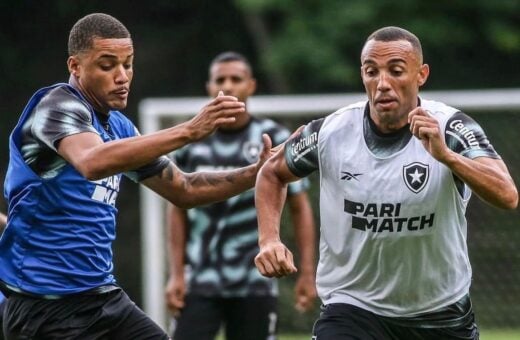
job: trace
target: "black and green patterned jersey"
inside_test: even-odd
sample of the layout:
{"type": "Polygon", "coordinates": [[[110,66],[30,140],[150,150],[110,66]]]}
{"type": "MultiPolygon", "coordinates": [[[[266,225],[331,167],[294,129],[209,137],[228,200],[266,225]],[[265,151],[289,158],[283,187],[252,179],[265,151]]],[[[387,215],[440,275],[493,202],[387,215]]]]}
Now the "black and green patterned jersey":
{"type": "MultiPolygon", "coordinates": [[[[258,238],[257,217],[254,202],[254,188],[225,201],[190,209],[187,213],[189,223],[186,250],[186,279],[191,293],[207,296],[223,296],[278,295],[275,280],[261,276],[254,264],[254,258],[258,252],[258,238]]],[[[181,169],[186,172],[228,170],[246,166],[256,162],[262,149],[262,134],[267,133],[275,145],[282,143],[290,136],[290,132],[284,127],[270,119],[252,117],[246,127],[236,131],[217,131],[211,136],[203,141],[188,145],[174,153],[174,160],[181,169]]],[[[288,196],[305,190],[309,186],[306,179],[289,184],[288,196]]]]}

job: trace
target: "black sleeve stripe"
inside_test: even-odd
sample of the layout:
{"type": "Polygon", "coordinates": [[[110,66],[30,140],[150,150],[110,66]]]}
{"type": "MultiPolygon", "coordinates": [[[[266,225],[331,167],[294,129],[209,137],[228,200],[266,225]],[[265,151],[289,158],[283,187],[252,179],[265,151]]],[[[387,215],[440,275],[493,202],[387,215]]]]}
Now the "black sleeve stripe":
{"type": "Polygon", "coordinates": [[[298,177],[304,177],[319,169],[318,150],[318,140],[319,132],[324,121],[324,118],[310,122],[299,134],[298,134],[289,139],[284,148],[286,162],[291,172],[298,177]]]}
{"type": "Polygon", "coordinates": [[[445,132],[445,140],[448,147],[453,151],[471,159],[484,156],[485,157],[500,158],[489,141],[483,129],[477,122],[467,115],[459,111],[452,116],[447,122],[445,132]]]}

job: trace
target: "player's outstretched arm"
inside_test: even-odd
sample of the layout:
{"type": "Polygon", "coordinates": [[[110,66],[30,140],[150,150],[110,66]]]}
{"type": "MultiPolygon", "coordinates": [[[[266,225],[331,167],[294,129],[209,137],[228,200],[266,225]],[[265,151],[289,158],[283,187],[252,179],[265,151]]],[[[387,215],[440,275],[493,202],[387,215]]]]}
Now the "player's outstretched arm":
{"type": "Polygon", "coordinates": [[[146,179],[140,182],[178,207],[183,208],[191,208],[195,206],[211,203],[223,200],[236,195],[254,186],[258,171],[264,163],[278,148],[271,149],[272,144],[268,135],[264,133],[263,138],[264,146],[257,163],[241,168],[227,171],[211,172],[204,172],[184,173],[176,166],[172,162],[158,175],[146,179]]]}
{"type": "Polygon", "coordinates": [[[438,121],[432,117],[423,108],[419,107],[411,112],[409,116],[410,128],[413,134],[422,141],[423,146],[435,159],[444,164],[459,178],[467,184],[475,194],[488,203],[496,207],[506,209],[515,209],[518,205],[518,192],[513,180],[505,164],[502,160],[488,157],[480,157],[473,159],[468,158],[455,152],[448,148],[440,129],[438,121]]]}
{"type": "Polygon", "coordinates": [[[286,197],[287,189],[287,183],[299,179],[291,173],[287,166],[283,150],[282,149],[266,162],[258,174],[255,190],[255,203],[257,211],[259,234],[259,245],[260,249],[259,253],[255,258],[255,264],[262,275],[269,277],[281,277],[296,272],[297,270],[294,264],[293,255],[281,241],[279,232],[280,226],[280,218],[286,197]]]}
{"type": "Polygon", "coordinates": [[[235,97],[222,95],[215,98],[202,108],[198,114],[190,120],[170,128],[146,135],[122,139],[105,143],[101,139],[96,133],[88,132],[71,135],[63,138],[59,143],[58,152],[66,161],[70,163],[84,176],[91,181],[103,178],[119,173],[133,170],[150,163],[157,158],[192,142],[197,141],[207,136],[220,126],[234,121],[237,114],[244,112],[245,104],[238,101],[235,97]]]}

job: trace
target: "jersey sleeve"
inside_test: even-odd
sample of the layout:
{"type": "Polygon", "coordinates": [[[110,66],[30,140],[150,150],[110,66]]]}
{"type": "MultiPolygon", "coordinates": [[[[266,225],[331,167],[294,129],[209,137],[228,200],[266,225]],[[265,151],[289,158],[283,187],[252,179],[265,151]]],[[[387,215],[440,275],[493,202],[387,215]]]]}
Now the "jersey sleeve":
{"type": "MultiPolygon", "coordinates": [[[[288,184],[287,193],[289,195],[294,195],[303,192],[307,191],[310,187],[310,181],[306,178],[302,178],[302,179],[292,182],[288,184]]],[[[291,134],[289,130],[282,126],[278,125],[278,127],[275,131],[271,131],[270,134],[272,136],[273,146],[275,146],[284,143],[289,138],[291,134]]]]}
{"type": "Polygon", "coordinates": [[[307,176],[319,168],[318,150],[318,139],[320,130],[324,121],[324,118],[315,120],[305,126],[303,130],[289,139],[285,145],[284,150],[285,157],[288,167],[293,174],[299,177],[305,177],[307,176]]]}
{"type": "Polygon", "coordinates": [[[483,129],[477,122],[467,115],[462,112],[456,112],[447,122],[445,132],[445,140],[448,147],[455,152],[471,159],[479,157],[487,157],[499,159],[500,157],[495,150],[489,141],[483,129]]]}
{"type": "Polygon", "coordinates": [[[57,151],[58,142],[65,137],[75,134],[85,132],[92,132],[97,134],[92,122],[92,115],[88,107],[81,100],[76,97],[65,88],[60,87],[53,90],[46,96],[41,101],[34,109],[34,119],[31,126],[31,131],[34,137],[52,150],[57,151]]]}

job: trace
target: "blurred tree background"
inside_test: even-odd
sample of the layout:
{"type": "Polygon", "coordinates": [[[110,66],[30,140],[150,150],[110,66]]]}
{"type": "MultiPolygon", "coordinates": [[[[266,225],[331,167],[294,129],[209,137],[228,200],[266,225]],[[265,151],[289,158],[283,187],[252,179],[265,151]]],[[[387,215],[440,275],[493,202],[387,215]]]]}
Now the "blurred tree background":
{"type": "MultiPolygon", "coordinates": [[[[57,82],[67,82],[68,76],[66,65],[68,31],[80,17],[93,12],[104,12],[119,18],[132,32],[135,49],[135,75],[128,107],[125,113],[137,123],[137,104],[146,97],[204,96],[208,62],[218,53],[225,50],[237,50],[250,58],[259,83],[259,94],[358,92],[363,90],[359,77],[359,53],[366,36],[379,27],[389,25],[401,26],[414,32],[422,41],[426,63],[430,64],[431,74],[425,89],[462,89],[519,87],[520,74],[520,0],[440,0],[436,1],[402,0],[398,2],[387,0],[329,0],[325,1],[299,0],[228,0],[132,1],[110,0],[68,1],[5,0],[0,3],[0,137],[0,177],[4,176],[8,158],[8,136],[25,104],[34,91],[41,87],[57,82]]],[[[126,181],[117,205],[121,211],[119,218],[118,237],[115,247],[116,276],[137,303],[141,303],[140,236],[138,186],[126,181]]],[[[289,306],[282,316],[282,329],[300,330],[308,332],[316,313],[302,318],[292,315],[289,306]]],[[[517,155],[511,170],[518,184],[519,164],[517,155]]],[[[292,296],[290,284],[282,284],[282,292],[292,296]]],[[[517,125],[519,115],[515,114],[509,118],[517,125]]],[[[518,227],[518,213],[510,226],[518,227]]],[[[281,301],[284,308],[290,304],[290,298],[281,301]]],[[[500,138],[500,129],[492,131],[500,138]]],[[[520,298],[517,288],[516,302],[520,298]]]]}

